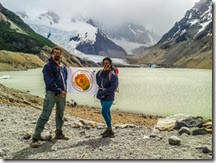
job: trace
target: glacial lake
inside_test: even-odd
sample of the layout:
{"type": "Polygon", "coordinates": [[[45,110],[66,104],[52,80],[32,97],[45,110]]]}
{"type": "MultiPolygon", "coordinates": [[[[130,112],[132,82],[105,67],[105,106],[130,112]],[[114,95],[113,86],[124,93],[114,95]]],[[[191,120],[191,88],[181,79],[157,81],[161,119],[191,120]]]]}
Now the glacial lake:
{"type": "MultiPolygon", "coordinates": [[[[182,69],[150,68],[119,68],[119,93],[116,93],[116,99],[112,108],[112,110],[118,110],[126,112],[141,113],[149,115],[160,115],[165,116],[177,114],[187,114],[197,116],[201,116],[205,118],[212,118],[212,70],[198,69],[182,69]]],[[[30,91],[30,93],[44,98],[45,92],[45,87],[42,75],[42,69],[34,69],[26,71],[18,71],[0,72],[0,77],[8,75],[12,77],[8,79],[0,79],[0,83],[12,88],[24,91],[30,91]]],[[[67,100],[74,99],[79,104],[97,107],[101,107],[99,101],[94,97],[86,95],[78,95],[68,94],[67,100]]],[[[100,68],[84,68],[98,71],[100,68]]]]}

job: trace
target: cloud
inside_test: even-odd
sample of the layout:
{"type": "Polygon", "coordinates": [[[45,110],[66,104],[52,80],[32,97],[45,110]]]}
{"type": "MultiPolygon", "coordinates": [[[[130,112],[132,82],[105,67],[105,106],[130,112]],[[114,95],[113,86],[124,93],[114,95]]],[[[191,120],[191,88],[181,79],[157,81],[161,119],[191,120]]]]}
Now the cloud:
{"type": "Polygon", "coordinates": [[[66,18],[77,17],[90,17],[98,20],[103,23],[108,27],[112,27],[120,24],[126,22],[132,22],[141,24],[153,29],[157,33],[161,35],[168,31],[174,24],[175,22],[180,20],[188,10],[194,6],[195,2],[198,2],[198,0],[45,0],[2,0],[3,5],[7,8],[13,11],[26,11],[27,13],[34,14],[45,12],[48,10],[54,11],[62,17],[66,18]]]}

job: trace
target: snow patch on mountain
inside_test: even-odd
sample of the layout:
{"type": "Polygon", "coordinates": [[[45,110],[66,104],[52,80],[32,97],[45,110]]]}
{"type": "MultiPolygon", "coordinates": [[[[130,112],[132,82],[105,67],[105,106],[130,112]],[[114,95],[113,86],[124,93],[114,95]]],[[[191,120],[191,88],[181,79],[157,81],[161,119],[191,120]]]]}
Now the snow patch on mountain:
{"type": "Polygon", "coordinates": [[[208,26],[211,21],[208,21],[200,24],[202,26],[199,30],[194,37],[195,39],[197,35],[198,36],[207,26],[207,24],[208,26]]]}
{"type": "MultiPolygon", "coordinates": [[[[81,41],[85,42],[89,42],[93,44],[96,40],[97,28],[96,28],[89,24],[81,20],[72,21],[67,19],[60,19],[60,18],[57,14],[48,11],[46,14],[42,14],[37,17],[24,17],[23,20],[28,24],[33,27],[37,26],[37,32],[40,32],[39,27],[41,26],[46,27],[50,27],[50,28],[62,31],[69,32],[71,37],[74,36],[78,36],[79,34],[80,39],[80,43],[81,41]]],[[[43,36],[47,37],[47,33],[45,36],[43,33],[43,36]]],[[[52,35],[51,31],[50,34],[52,35]]]]}
{"type": "Polygon", "coordinates": [[[136,35],[137,34],[131,27],[131,25],[128,25],[128,27],[132,33],[136,35]]]}
{"type": "Polygon", "coordinates": [[[132,50],[133,50],[141,46],[144,46],[144,44],[142,44],[131,42],[125,39],[126,38],[123,38],[119,39],[110,39],[118,45],[124,48],[128,54],[129,55],[133,54],[132,50]]]}
{"type": "MultiPolygon", "coordinates": [[[[85,54],[75,49],[71,46],[72,47],[69,47],[71,52],[72,50],[73,52],[73,54],[78,57],[84,59],[95,62],[96,63],[101,63],[104,58],[105,58],[104,56],[92,55],[85,54]]],[[[128,64],[126,60],[127,59],[112,58],[111,58],[114,64],[128,65],[128,64]]]]}

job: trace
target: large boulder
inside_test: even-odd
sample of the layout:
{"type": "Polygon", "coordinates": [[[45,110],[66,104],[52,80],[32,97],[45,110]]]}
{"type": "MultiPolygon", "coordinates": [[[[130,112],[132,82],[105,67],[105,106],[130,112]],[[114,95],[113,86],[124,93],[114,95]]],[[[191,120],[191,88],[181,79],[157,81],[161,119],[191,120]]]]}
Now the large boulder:
{"type": "Polygon", "coordinates": [[[186,127],[190,128],[197,127],[202,127],[203,123],[204,123],[202,118],[200,117],[188,117],[188,118],[181,120],[177,120],[175,125],[175,129],[180,129],[182,127],[186,127]]]}
{"type": "Polygon", "coordinates": [[[154,128],[159,130],[162,131],[166,130],[167,131],[173,130],[175,126],[176,122],[177,121],[179,120],[180,121],[189,117],[190,117],[189,115],[177,114],[176,115],[172,115],[168,117],[164,118],[159,118],[156,125],[155,124],[154,128]]]}

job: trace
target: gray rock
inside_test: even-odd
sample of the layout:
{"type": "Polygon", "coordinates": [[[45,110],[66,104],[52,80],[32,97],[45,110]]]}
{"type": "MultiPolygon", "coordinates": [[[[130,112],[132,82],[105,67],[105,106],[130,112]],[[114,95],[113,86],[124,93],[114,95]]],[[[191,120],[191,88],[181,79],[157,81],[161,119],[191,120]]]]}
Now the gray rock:
{"type": "Polygon", "coordinates": [[[104,129],[105,127],[106,126],[99,125],[98,124],[97,129],[104,129]]]}
{"type": "Polygon", "coordinates": [[[158,137],[160,140],[163,139],[163,136],[159,135],[158,137]]]}
{"type": "Polygon", "coordinates": [[[23,136],[24,137],[22,138],[27,140],[31,138],[31,133],[30,132],[25,132],[27,133],[23,136]]]}
{"type": "Polygon", "coordinates": [[[121,129],[126,128],[134,128],[138,126],[131,124],[118,124],[114,126],[116,127],[114,128],[123,128],[121,129]]]}
{"type": "Polygon", "coordinates": [[[160,132],[158,129],[154,128],[152,132],[155,134],[159,134],[160,132]]]}
{"type": "Polygon", "coordinates": [[[53,147],[49,150],[52,151],[57,151],[59,149],[57,147],[53,147]]]}
{"type": "Polygon", "coordinates": [[[36,121],[31,121],[30,124],[36,124],[36,121]]]}
{"type": "Polygon", "coordinates": [[[186,127],[190,128],[197,127],[202,127],[203,122],[204,123],[202,118],[200,117],[190,117],[185,119],[178,121],[180,120],[177,120],[175,125],[175,129],[180,129],[182,127],[186,127]]]}
{"type": "Polygon", "coordinates": [[[169,137],[168,141],[170,145],[179,145],[181,141],[182,140],[178,137],[176,136],[172,136],[170,137],[169,137]]]}
{"type": "Polygon", "coordinates": [[[191,134],[194,135],[204,135],[208,133],[205,128],[192,128],[191,130],[191,134]]]}
{"type": "Polygon", "coordinates": [[[158,136],[156,134],[152,133],[150,136],[150,138],[156,138],[158,136]]]}
{"type": "Polygon", "coordinates": [[[68,118],[64,117],[63,116],[63,121],[67,122],[68,120],[68,118]]]}
{"type": "Polygon", "coordinates": [[[75,122],[73,126],[73,128],[82,128],[83,126],[84,125],[80,122],[75,122]]]}
{"type": "Polygon", "coordinates": [[[190,136],[186,133],[184,133],[179,136],[183,137],[187,137],[190,136]]]}
{"type": "Polygon", "coordinates": [[[90,138],[90,135],[86,135],[85,138],[90,138]]]}
{"type": "Polygon", "coordinates": [[[0,157],[2,157],[6,155],[6,154],[5,150],[1,149],[0,150],[0,157]]]}
{"type": "Polygon", "coordinates": [[[203,146],[201,145],[199,145],[194,148],[198,149],[203,149],[203,146]]]}
{"type": "Polygon", "coordinates": [[[42,140],[47,141],[53,140],[52,139],[52,135],[48,134],[50,135],[44,135],[46,136],[42,137],[42,140]]]}
{"type": "Polygon", "coordinates": [[[156,138],[156,141],[162,140],[162,138],[158,138],[160,137],[156,138]]]}
{"type": "Polygon", "coordinates": [[[78,121],[82,123],[82,125],[86,125],[87,124],[84,120],[80,120],[78,121]]]}
{"type": "Polygon", "coordinates": [[[87,134],[84,132],[86,131],[82,131],[78,134],[83,135],[87,134]]]}
{"type": "Polygon", "coordinates": [[[190,135],[190,129],[187,127],[181,127],[179,131],[178,132],[181,136],[184,132],[185,133],[189,135],[190,135]]]}
{"type": "Polygon", "coordinates": [[[145,136],[144,134],[143,139],[149,139],[150,137],[146,135],[145,136]]]}
{"type": "Polygon", "coordinates": [[[204,145],[202,149],[203,154],[204,153],[208,153],[212,152],[212,150],[210,146],[206,145],[204,145]]]}
{"type": "Polygon", "coordinates": [[[127,127],[130,128],[134,128],[138,126],[132,124],[128,124],[127,127]]]}
{"type": "Polygon", "coordinates": [[[91,128],[93,128],[97,127],[97,123],[95,122],[89,121],[86,125],[91,128]]]}
{"type": "Polygon", "coordinates": [[[89,129],[87,130],[91,129],[89,126],[85,126],[82,128],[87,129],[89,129]]]}

